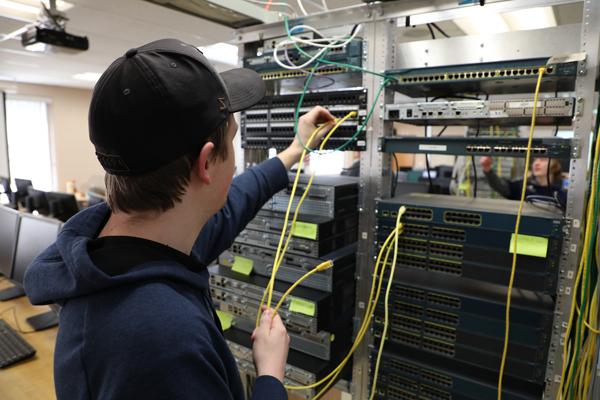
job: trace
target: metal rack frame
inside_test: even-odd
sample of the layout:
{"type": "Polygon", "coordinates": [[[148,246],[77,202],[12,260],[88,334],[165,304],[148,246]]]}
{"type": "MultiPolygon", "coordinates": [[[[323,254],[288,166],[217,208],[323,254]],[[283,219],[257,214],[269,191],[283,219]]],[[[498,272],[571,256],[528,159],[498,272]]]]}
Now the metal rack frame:
{"type": "MultiPolygon", "coordinates": [[[[566,214],[566,225],[562,255],[560,262],[559,280],[553,329],[547,365],[544,399],[557,399],[562,365],[562,347],[573,297],[573,288],[580,250],[579,243],[582,232],[581,224],[589,182],[590,147],[596,123],[595,109],[598,101],[594,86],[598,76],[600,45],[600,0],[489,0],[485,7],[501,12],[535,7],[583,2],[583,15],[580,33],[563,27],[556,28],[555,34],[563,40],[551,41],[539,31],[513,33],[524,40],[528,47],[540,52],[556,49],[552,54],[559,55],[572,44],[565,41],[578,37],[579,42],[576,51],[586,53],[586,62],[581,62],[576,82],[575,96],[580,108],[573,121],[574,136],[571,147],[575,149],[570,166],[569,177],[570,181],[566,214]]],[[[358,5],[304,17],[303,22],[317,28],[328,28],[364,23],[365,62],[367,69],[382,72],[406,61],[398,54],[395,31],[405,26],[437,22],[467,16],[473,11],[473,7],[457,6],[454,0],[437,9],[423,6],[423,2],[416,0],[358,5]]],[[[378,197],[389,197],[390,177],[390,154],[380,152],[377,145],[382,137],[392,135],[392,122],[384,121],[384,104],[393,101],[393,91],[385,90],[367,129],[368,150],[361,153],[360,162],[361,169],[359,207],[359,240],[357,269],[356,320],[361,321],[366,307],[365,300],[369,293],[374,253],[375,230],[374,199],[378,197]]],[[[354,398],[367,399],[369,392],[369,346],[371,339],[368,335],[354,355],[351,387],[354,398]]],[[[285,35],[282,23],[273,23],[237,30],[234,39],[240,46],[240,53],[244,54],[244,44],[285,35]]],[[[524,58],[527,51],[515,52],[515,45],[489,38],[494,46],[499,46],[501,57],[524,58]]],[[[367,74],[363,74],[363,86],[369,90],[369,103],[371,105],[382,78],[367,74]]],[[[428,62],[435,63],[437,53],[450,39],[437,39],[428,50],[428,62]]],[[[473,46],[485,48],[485,38],[461,37],[462,42],[474,41],[473,46]]],[[[592,386],[600,398],[600,362],[592,386]]],[[[477,62],[467,58],[466,62],[477,62]]],[[[481,62],[485,55],[481,53],[481,62]]],[[[453,60],[446,63],[458,63],[453,60]]]]}

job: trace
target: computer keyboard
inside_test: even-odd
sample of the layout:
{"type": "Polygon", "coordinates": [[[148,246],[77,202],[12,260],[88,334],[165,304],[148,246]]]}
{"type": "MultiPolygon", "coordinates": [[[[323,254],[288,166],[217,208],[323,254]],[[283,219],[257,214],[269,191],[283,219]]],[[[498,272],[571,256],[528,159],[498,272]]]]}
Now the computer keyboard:
{"type": "Polygon", "coordinates": [[[0,319],[0,368],[6,367],[24,359],[31,357],[35,354],[36,350],[27,342],[22,337],[19,333],[18,333],[2,319],[0,319]]]}

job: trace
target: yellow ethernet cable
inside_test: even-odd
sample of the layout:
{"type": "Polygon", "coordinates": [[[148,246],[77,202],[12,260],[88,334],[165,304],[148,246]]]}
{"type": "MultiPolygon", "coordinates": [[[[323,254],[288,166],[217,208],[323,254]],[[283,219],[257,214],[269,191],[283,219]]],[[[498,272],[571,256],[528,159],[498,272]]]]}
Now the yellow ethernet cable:
{"type": "MultiPolygon", "coordinates": [[[[270,307],[272,298],[273,286],[278,269],[283,259],[288,247],[290,239],[293,234],[297,217],[301,206],[308,193],[314,177],[314,173],[312,174],[301,198],[296,207],[293,218],[290,230],[282,250],[283,240],[286,233],[290,212],[301,171],[302,163],[307,151],[304,149],[300,160],[289,201],[285,216],[284,223],[278,246],[270,279],[262,298],[256,320],[256,327],[260,322],[260,316],[262,312],[262,306],[265,302],[265,297],[267,301],[267,307],[270,307]]],[[[348,119],[357,116],[357,111],[351,111],[345,116],[337,121],[322,141],[319,149],[322,151],[326,143],[340,125],[348,119]]],[[[308,140],[309,145],[321,129],[331,124],[323,124],[315,129],[310,136],[308,140]]]]}
{"type": "Polygon", "coordinates": [[[514,283],[516,269],[517,255],[517,244],[521,217],[525,201],[531,151],[533,134],[535,127],[538,99],[542,78],[545,71],[545,67],[540,67],[534,97],[534,102],[526,154],[524,175],[521,196],[516,219],[514,238],[512,249],[513,254],[511,271],[508,285],[505,318],[505,333],[504,342],[498,381],[497,400],[502,400],[502,395],[503,375],[506,362],[510,329],[510,311],[512,290],[514,283]]]}

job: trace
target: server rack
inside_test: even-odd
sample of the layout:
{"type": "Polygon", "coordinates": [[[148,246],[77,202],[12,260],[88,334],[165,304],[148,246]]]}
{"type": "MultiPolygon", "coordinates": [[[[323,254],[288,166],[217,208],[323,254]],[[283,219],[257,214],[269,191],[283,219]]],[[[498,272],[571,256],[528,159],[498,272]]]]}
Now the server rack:
{"type": "MultiPolygon", "coordinates": [[[[598,65],[600,41],[600,1],[584,0],[582,22],[579,26],[558,27],[541,31],[525,31],[485,38],[467,36],[460,38],[418,42],[399,45],[396,41],[396,31],[402,27],[446,20],[468,15],[468,7],[456,7],[456,2],[448,2],[435,10],[423,9],[419,1],[377,3],[348,7],[328,13],[321,13],[304,18],[304,22],[318,28],[346,26],[364,22],[363,47],[366,68],[379,71],[411,65],[443,65],[442,58],[450,56],[441,49],[451,43],[468,49],[463,60],[457,60],[457,54],[452,54],[446,64],[475,63],[489,59],[489,48],[496,49],[498,58],[513,59],[539,56],[543,53],[556,55],[581,52],[585,53],[585,60],[576,59],[575,102],[576,109],[573,124],[574,137],[571,141],[569,176],[569,192],[565,216],[565,223],[550,343],[546,365],[544,399],[557,399],[562,363],[562,348],[569,312],[573,299],[573,289],[578,259],[578,241],[582,232],[581,224],[586,191],[589,181],[588,176],[590,145],[595,123],[594,109],[597,103],[595,84],[598,78],[598,65]]],[[[360,207],[356,307],[356,317],[361,318],[366,307],[365,303],[375,251],[373,244],[376,238],[374,209],[376,197],[389,197],[389,187],[391,175],[389,154],[380,152],[374,145],[361,155],[360,207]]],[[[355,398],[369,398],[369,344],[373,338],[367,338],[354,355],[352,391],[355,398]]],[[[385,105],[392,100],[393,92],[387,89],[378,101],[379,107],[369,124],[366,136],[367,145],[392,134],[391,122],[384,121],[385,105]]],[[[280,24],[268,24],[257,28],[245,28],[237,31],[236,39],[241,46],[272,37],[280,37],[285,33],[280,24]]],[[[509,11],[539,6],[567,4],[575,1],[565,0],[538,1],[534,0],[499,0],[487,2],[496,11],[509,11]]],[[[365,74],[362,85],[369,91],[368,104],[374,101],[373,97],[381,79],[365,74]]],[[[594,381],[595,397],[600,397],[600,379],[596,376],[594,381]]],[[[253,161],[253,154],[246,152],[246,161],[253,161]]]]}

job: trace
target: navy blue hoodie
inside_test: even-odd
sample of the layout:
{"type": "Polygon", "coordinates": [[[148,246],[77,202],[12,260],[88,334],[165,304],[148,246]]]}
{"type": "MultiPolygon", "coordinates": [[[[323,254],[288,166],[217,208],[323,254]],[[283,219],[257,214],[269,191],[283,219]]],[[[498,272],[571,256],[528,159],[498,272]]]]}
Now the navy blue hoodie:
{"type": "MultiPolygon", "coordinates": [[[[113,276],[107,275],[93,263],[88,252],[88,243],[97,236],[110,214],[108,206],[104,203],[82,211],[65,224],[55,243],[34,260],[26,272],[24,283],[28,297],[33,304],[59,303],[62,307],[55,356],[55,382],[58,399],[244,399],[243,389],[235,361],[215,320],[209,293],[208,273],[205,267],[230,245],[238,234],[272,195],[285,188],[288,182],[287,172],[280,160],[276,158],[250,169],[233,180],[225,207],[208,222],[196,240],[191,256],[202,266],[195,271],[179,262],[150,262],[134,266],[124,273],[113,276]]],[[[257,379],[253,391],[253,399],[286,399],[287,395],[280,381],[273,377],[264,376],[257,379]]]]}

